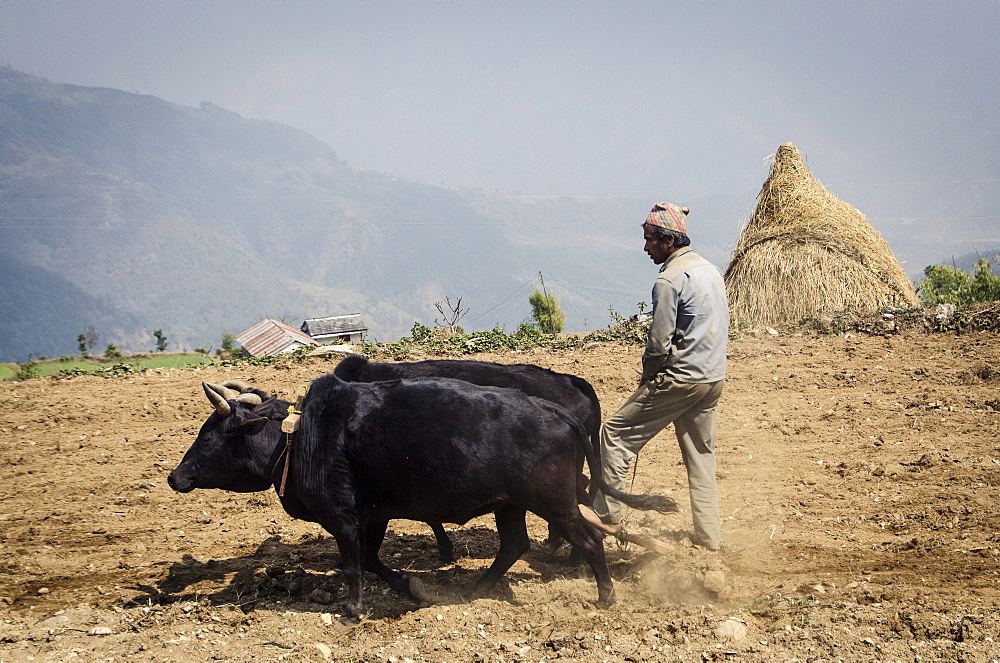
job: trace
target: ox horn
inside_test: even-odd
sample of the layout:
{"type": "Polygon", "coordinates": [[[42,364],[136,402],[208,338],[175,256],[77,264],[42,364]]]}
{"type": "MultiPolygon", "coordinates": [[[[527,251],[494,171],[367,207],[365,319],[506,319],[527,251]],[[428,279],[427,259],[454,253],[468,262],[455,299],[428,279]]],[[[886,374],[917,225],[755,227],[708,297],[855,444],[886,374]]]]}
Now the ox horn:
{"type": "Polygon", "coordinates": [[[231,407],[228,402],[228,398],[234,398],[239,395],[227,388],[218,385],[203,381],[203,388],[209,400],[214,407],[217,413],[224,417],[231,415],[231,407]]]}
{"type": "Polygon", "coordinates": [[[253,392],[253,388],[246,382],[239,380],[229,380],[222,383],[221,386],[230,389],[236,390],[241,393],[234,398],[239,402],[253,406],[261,405],[263,399],[257,394],[253,392]]]}
{"type": "Polygon", "coordinates": [[[242,403],[254,406],[260,405],[262,402],[262,398],[258,394],[252,393],[244,393],[237,396],[235,400],[242,403]]]}

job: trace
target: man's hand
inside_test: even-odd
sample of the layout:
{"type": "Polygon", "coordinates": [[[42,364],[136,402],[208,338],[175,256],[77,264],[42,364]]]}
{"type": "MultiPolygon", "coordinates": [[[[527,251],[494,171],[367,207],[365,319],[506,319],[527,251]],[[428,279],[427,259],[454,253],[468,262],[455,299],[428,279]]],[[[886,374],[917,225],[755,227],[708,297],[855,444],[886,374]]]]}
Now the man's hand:
{"type": "Polygon", "coordinates": [[[640,388],[648,381],[643,375],[641,371],[637,370],[636,369],[637,376],[638,374],[638,379],[637,383],[640,388]]]}

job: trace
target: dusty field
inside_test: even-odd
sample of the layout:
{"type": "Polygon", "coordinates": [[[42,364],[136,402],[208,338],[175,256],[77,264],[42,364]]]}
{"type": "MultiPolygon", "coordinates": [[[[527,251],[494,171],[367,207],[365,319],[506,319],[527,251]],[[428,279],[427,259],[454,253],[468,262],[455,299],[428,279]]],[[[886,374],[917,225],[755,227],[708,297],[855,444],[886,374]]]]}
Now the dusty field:
{"type": "MultiPolygon", "coordinates": [[[[301,382],[333,368],[330,360],[266,368],[153,371],[123,378],[39,379],[0,387],[0,661],[178,661],[533,661],[558,658],[581,661],[885,661],[990,661],[1000,659],[1000,515],[1000,340],[995,332],[963,335],[910,333],[892,338],[857,336],[747,336],[731,343],[730,376],[721,409],[719,462],[725,549],[714,555],[689,545],[685,481],[671,430],[655,439],[639,458],[635,490],[673,494],[683,507],[677,516],[630,514],[631,529],[667,542],[673,551],[664,557],[606,542],[620,601],[602,612],[591,605],[598,593],[588,570],[566,566],[566,548],[551,555],[543,546],[545,523],[532,517],[528,527],[536,545],[510,572],[496,597],[464,603],[460,598],[492,555],[497,540],[489,517],[451,530],[460,556],[458,564],[440,568],[425,524],[392,522],[382,557],[436,587],[447,600],[431,607],[391,593],[371,575],[366,578],[367,619],[351,630],[337,625],[344,589],[330,568],[337,546],[318,526],[288,518],[272,493],[242,495],[211,491],[175,494],[165,481],[211,410],[199,382],[239,378],[288,397],[301,382]]],[[[630,393],[640,349],[601,344],[570,354],[541,352],[476,358],[506,362],[529,362],[580,375],[594,384],[608,413],[630,393]]]]}

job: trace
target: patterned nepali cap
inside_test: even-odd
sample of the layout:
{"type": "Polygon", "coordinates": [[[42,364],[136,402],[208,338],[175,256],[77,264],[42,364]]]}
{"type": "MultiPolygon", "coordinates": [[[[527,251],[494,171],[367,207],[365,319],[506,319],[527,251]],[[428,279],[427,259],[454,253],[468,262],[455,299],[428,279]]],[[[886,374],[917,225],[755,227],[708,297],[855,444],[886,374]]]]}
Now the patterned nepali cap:
{"type": "Polygon", "coordinates": [[[645,222],[645,223],[686,234],[686,216],[690,210],[686,207],[682,208],[670,203],[662,202],[654,205],[645,222]]]}

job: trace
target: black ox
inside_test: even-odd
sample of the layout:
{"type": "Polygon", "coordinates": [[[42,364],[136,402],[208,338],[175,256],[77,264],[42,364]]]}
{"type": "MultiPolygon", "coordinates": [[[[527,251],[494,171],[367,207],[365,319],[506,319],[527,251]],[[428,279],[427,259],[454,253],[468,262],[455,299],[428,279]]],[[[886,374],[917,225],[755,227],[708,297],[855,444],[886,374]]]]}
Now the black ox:
{"type": "MultiPolygon", "coordinates": [[[[229,380],[220,385],[203,382],[203,388],[214,409],[223,417],[230,416],[232,409],[231,400],[245,407],[252,408],[257,416],[266,420],[260,430],[254,437],[253,444],[260,449],[270,450],[285,442],[287,438],[281,429],[281,424],[293,403],[274,397],[239,380],[229,380]]],[[[456,561],[454,554],[454,546],[441,523],[426,523],[431,527],[437,543],[439,559],[442,563],[451,563],[456,561]]],[[[267,490],[271,485],[262,486],[257,490],[267,490]]],[[[274,484],[274,490],[279,491],[279,484],[274,484]]]]}
{"type": "MultiPolygon", "coordinates": [[[[355,623],[362,612],[362,570],[372,571],[398,592],[412,594],[410,581],[381,562],[378,553],[390,519],[461,523],[494,511],[501,546],[493,563],[475,584],[475,595],[486,593],[529,547],[524,514],[529,510],[546,520],[580,550],[596,576],[599,607],[614,601],[614,589],[605,559],[601,534],[583,518],[578,508],[576,455],[583,447],[595,486],[634,508],[672,513],[677,507],[670,498],[648,495],[630,495],[607,487],[601,479],[598,460],[581,422],[562,407],[512,389],[484,387],[450,379],[432,378],[353,384],[330,374],[314,381],[304,402],[300,427],[290,448],[282,506],[291,516],[321,524],[337,540],[349,596],[342,621],[355,623]]],[[[217,409],[203,425],[194,444],[168,479],[171,487],[183,493],[200,487],[246,492],[263,490],[282,481],[284,445],[259,434],[280,411],[272,400],[256,404],[227,398],[228,415],[217,409]]]]}
{"type": "MultiPolygon", "coordinates": [[[[347,382],[367,382],[426,377],[452,378],[478,385],[518,389],[528,395],[542,398],[560,405],[580,420],[586,428],[595,451],[599,453],[601,417],[601,406],[595,391],[590,383],[575,375],[557,372],[532,364],[503,364],[471,360],[432,360],[392,363],[371,362],[363,355],[349,355],[336,366],[334,374],[347,382]]],[[[453,546],[441,526],[430,523],[434,531],[442,560],[448,560],[453,546]]],[[[587,492],[586,477],[579,474],[578,498],[581,503],[589,504],[594,500],[587,492]]],[[[585,449],[579,448],[577,456],[577,470],[582,470],[585,459],[585,449]]],[[[558,535],[550,530],[549,543],[554,549],[559,543],[558,535]]],[[[580,560],[574,555],[574,562],[580,560]]]]}
{"type": "Polygon", "coordinates": [[[483,386],[505,387],[517,389],[529,395],[545,399],[561,405],[583,423],[589,434],[594,448],[598,450],[601,419],[601,406],[595,391],[590,383],[575,375],[556,372],[533,364],[506,364],[469,360],[429,360],[414,362],[389,363],[371,362],[363,355],[349,355],[336,366],[334,374],[348,382],[369,382],[422,377],[439,377],[456,379],[483,386]]]}

